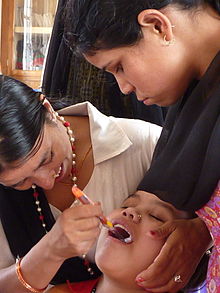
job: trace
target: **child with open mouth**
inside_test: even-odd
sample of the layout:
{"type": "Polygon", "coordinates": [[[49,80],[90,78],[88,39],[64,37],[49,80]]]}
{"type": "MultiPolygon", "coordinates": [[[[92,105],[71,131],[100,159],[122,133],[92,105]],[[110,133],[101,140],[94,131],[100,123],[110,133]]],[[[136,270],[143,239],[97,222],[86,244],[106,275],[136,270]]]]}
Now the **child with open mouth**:
{"type": "MultiPolygon", "coordinates": [[[[47,293],[62,293],[66,292],[97,293],[136,293],[146,290],[138,284],[142,281],[135,277],[145,269],[152,264],[158,255],[165,241],[158,238],[152,237],[152,231],[168,221],[175,219],[184,219],[190,217],[187,213],[176,209],[172,205],[161,200],[153,194],[149,193],[147,195],[142,191],[138,191],[129,197],[122,203],[121,208],[116,209],[109,215],[108,220],[113,222],[114,230],[109,230],[104,227],[101,231],[97,244],[95,257],[96,263],[103,274],[99,279],[84,282],[58,285],[48,290],[47,293]]],[[[206,272],[202,270],[207,266],[203,264],[201,271],[199,267],[207,257],[206,255],[200,263],[196,272],[188,283],[187,288],[193,288],[201,285],[204,280],[206,272]],[[198,281],[194,282],[195,278],[198,281]]],[[[188,276],[178,276],[178,271],[176,276],[174,276],[179,283],[181,289],[181,278],[188,278],[188,276]]]]}

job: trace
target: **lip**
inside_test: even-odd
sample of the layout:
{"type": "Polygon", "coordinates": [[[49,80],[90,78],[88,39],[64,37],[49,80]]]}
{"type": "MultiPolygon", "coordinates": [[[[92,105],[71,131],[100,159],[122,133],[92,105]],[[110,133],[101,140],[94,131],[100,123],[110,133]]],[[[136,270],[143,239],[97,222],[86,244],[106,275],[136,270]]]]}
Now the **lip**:
{"type": "Polygon", "coordinates": [[[145,104],[146,105],[152,105],[152,102],[149,101],[152,100],[148,97],[144,98],[137,98],[139,102],[141,102],[145,104]]]}
{"type": "Polygon", "coordinates": [[[152,105],[155,103],[151,103],[153,102],[149,99],[151,98],[146,98],[143,100],[141,101],[146,105],[152,105]]]}

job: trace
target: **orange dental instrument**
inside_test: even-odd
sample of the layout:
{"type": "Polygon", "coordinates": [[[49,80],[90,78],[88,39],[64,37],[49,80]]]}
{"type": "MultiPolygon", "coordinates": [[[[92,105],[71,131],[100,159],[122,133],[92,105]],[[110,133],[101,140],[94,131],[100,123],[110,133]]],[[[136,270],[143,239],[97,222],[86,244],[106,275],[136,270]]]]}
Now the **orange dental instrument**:
{"type": "MultiPolygon", "coordinates": [[[[83,204],[90,204],[94,205],[94,202],[90,199],[89,199],[87,195],[77,187],[73,186],[72,188],[72,192],[77,199],[83,204]]],[[[113,228],[113,224],[109,221],[107,219],[104,215],[98,217],[103,225],[107,228],[113,228]]]]}
{"type": "MultiPolygon", "coordinates": [[[[122,241],[124,240],[124,236],[122,235],[115,229],[113,223],[108,220],[107,219],[104,215],[98,217],[103,226],[105,227],[115,235],[115,237],[122,241]]],[[[72,188],[72,192],[75,197],[83,204],[93,204],[94,206],[94,202],[81,190],[77,187],[73,186],[72,188]]]]}

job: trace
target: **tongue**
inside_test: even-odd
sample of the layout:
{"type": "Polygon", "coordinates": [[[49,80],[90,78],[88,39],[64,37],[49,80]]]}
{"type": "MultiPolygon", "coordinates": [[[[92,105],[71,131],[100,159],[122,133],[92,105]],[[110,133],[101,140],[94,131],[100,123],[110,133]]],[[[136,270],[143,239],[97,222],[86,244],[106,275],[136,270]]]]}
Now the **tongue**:
{"type": "Polygon", "coordinates": [[[129,234],[127,231],[120,227],[114,227],[114,231],[115,229],[117,233],[116,234],[116,235],[120,234],[121,236],[121,238],[125,239],[131,236],[129,234]]]}
{"type": "Polygon", "coordinates": [[[114,229],[109,230],[109,234],[113,237],[120,240],[120,241],[125,242],[125,238],[126,240],[129,236],[130,237],[129,233],[127,233],[123,228],[117,227],[112,228],[114,229]]]}

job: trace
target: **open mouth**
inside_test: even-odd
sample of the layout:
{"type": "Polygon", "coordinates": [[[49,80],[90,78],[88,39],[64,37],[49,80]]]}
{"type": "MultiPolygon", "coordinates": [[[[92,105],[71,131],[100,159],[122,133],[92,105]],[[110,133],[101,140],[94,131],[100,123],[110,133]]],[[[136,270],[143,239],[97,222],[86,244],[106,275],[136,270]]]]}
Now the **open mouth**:
{"type": "Polygon", "coordinates": [[[133,241],[132,237],[130,233],[123,225],[119,224],[115,224],[113,228],[108,231],[110,232],[108,232],[110,236],[119,240],[124,243],[129,244],[133,242],[133,241]]]}
{"type": "Polygon", "coordinates": [[[58,171],[56,175],[55,176],[56,179],[59,178],[62,172],[62,166],[60,166],[58,171]]]}

